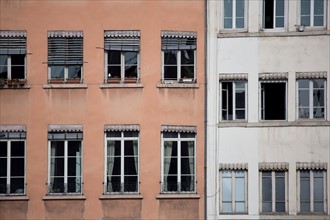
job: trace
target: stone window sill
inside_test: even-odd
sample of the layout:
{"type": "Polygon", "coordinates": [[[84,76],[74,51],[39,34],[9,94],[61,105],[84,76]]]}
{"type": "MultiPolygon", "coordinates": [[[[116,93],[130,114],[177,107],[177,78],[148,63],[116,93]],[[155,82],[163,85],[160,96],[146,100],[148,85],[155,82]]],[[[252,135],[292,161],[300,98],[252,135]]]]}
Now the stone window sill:
{"type": "Polygon", "coordinates": [[[0,89],[29,89],[32,87],[30,85],[26,85],[13,87],[14,86],[3,85],[5,86],[0,86],[0,89]]]}
{"type": "Polygon", "coordinates": [[[43,88],[46,89],[87,89],[87,84],[43,84],[43,88]]]}
{"type": "Polygon", "coordinates": [[[41,199],[46,200],[86,200],[86,196],[82,195],[58,195],[60,196],[52,195],[48,195],[50,196],[45,196],[41,199]]]}
{"type": "Polygon", "coordinates": [[[0,196],[0,201],[28,201],[29,199],[29,197],[27,196],[0,196]]]}
{"type": "Polygon", "coordinates": [[[143,88],[144,86],[143,84],[139,83],[114,83],[110,84],[101,84],[100,87],[101,89],[105,89],[120,88],[143,88]]]}
{"type": "Polygon", "coordinates": [[[199,88],[199,84],[195,83],[158,83],[157,86],[157,88],[190,88],[197,89],[199,88]]]}
{"type": "Polygon", "coordinates": [[[233,38],[252,37],[287,37],[306,36],[311,36],[326,35],[330,35],[330,31],[325,30],[325,28],[305,28],[305,32],[293,31],[268,31],[252,32],[248,32],[244,33],[240,32],[241,33],[236,32],[228,33],[218,33],[218,38],[233,38]]]}
{"type": "Polygon", "coordinates": [[[330,126],[330,121],[320,120],[300,120],[296,121],[289,121],[291,122],[285,121],[270,121],[250,122],[239,122],[235,121],[227,122],[219,122],[218,124],[218,128],[233,127],[306,127],[304,126],[311,127],[317,127],[326,126],[326,127],[330,126]]]}
{"type": "Polygon", "coordinates": [[[105,194],[99,197],[100,200],[126,200],[139,199],[143,199],[143,196],[139,194],[105,194]]]}
{"type": "Polygon", "coordinates": [[[181,194],[158,194],[156,197],[156,199],[200,199],[200,195],[198,194],[183,193],[181,194]]]}

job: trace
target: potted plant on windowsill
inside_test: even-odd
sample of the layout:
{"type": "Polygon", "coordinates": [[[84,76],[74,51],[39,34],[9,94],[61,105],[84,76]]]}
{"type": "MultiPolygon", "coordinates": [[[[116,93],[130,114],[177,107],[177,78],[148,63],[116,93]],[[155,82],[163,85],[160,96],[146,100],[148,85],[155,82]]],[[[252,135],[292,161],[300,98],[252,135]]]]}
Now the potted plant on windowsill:
{"type": "Polygon", "coordinates": [[[7,80],[5,79],[0,79],[0,87],[4,87],[7,83],[7,80]]]}
{"type": "Polygon", "coordinates": [[[50,84],[63,84],[64,83],[64,79],[62,78],[51,78],[49,81],[50,84]]]}
{"type": "Polygon", "coordinates": [[[26,82],[26,79],[19,79],[18,82],[21,87],[25,86],[26,82]]]}
{"type": "Polygon", "coordinates": [[[118,77],[111,77],[113,78],[108,78],[107,81],[108,84],[119,84],[121,79],[118,77]]]}
{"type": "Polygon", "coordinates": [[[66,83],[71,84],[78,84],[82,81],[81,80],[80,78],[68,78],[67,80],[66,78],[66,83]]]}

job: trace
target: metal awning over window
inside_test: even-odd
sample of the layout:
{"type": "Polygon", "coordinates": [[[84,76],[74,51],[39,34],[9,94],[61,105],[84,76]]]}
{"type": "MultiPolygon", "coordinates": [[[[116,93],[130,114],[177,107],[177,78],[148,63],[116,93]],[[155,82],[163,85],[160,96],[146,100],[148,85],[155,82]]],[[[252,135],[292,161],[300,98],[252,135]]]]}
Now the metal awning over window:
{"type": "Polygon", "coordinates": [[[191,50],[195,50],[196,48],[196,44],[197,34],[196,32],[178,31],[163,31],[161,32],[162,44],[162,50],[181,50],[179,49],[185,50],[189,49],[191,50]]]}
{"type": "Polygon", "coordinates": [[[161,128],[161,132],[176,132],[193,133],[197,133],[197,127],[195,126],[184,126],[168,125],[162,125],[161,128]]]}
{"type": "Polygon", "coordinates": [[[140,49],[140,31],[132,31],[126,30],[128,31],[105,31],[104,34],[104,46],[105,50],[129,51],[139,51],[140,49]]]}
{"type": "Polygon", "coordinates": [[[124,124],[126,125],[106,125],[104,126],[104,130],[105,132],[120,131],[139,131],[140,129],[140,125],[130,125],[124,124]]]}
{"type": "Polygon", "coordinates": [[[82,140],[83,138],[83,126],[81,125],[49,125],[48,128],[48,140],[82,140]]]}
{"type": "Polygon", "coordinates": [[[297,162],[296,165],[296,169],[299,170],[327,170],[327,163],[323,162],[297,162]]]}
{"type": "Polygon", "coordinates": [[[248,164],[246,163],[223,163],[219,164],[219,170],[248,170],[248,164]]]}
{"type": "Polygon", "coordinates": [[[26,137],[26,126],[24,125],[0,125],[0,139],[25,139],[26,137]]]}
{"type": "Polygon", "coordinates": [[[0,31],[0,55],[7,54],[5,55],[14,54],[26,54],[26,31],[0,31]]]}
{"type": "Polygon", "coordinates": [[[248,74],[246,73],[236,73],[232,74],[219,74],[219,79],[220,81],[233,80],[248,80],[248,74]]]}
{"type": "Polygon", "coordinates": [[[74,64],[81,65],[83,62],[83,31],[49,31],[48,34],[48,63],[54,65],[76,65],[74,64]]]}
{"type": "Polygon", "coordinates": [[[297,72],[296,75],[296,79],[316,79],[321,78],[326,79],[327,77],[327,73],[325,72],[297,72]]]}
{"type": "Polygon", "coordinates": [[[277,73],[260,73],[259,75],[259,79],[264,80],[287,80],[288,78],[288,73],[286,72],[279,72],[277,73]]]}
{"type": "Polygon", "coordinates": [[[283,162],[261,162],[263,163],[259,163],[259,170],[262,171],[287,171],[289,168],[289,163],[283,162]]]}

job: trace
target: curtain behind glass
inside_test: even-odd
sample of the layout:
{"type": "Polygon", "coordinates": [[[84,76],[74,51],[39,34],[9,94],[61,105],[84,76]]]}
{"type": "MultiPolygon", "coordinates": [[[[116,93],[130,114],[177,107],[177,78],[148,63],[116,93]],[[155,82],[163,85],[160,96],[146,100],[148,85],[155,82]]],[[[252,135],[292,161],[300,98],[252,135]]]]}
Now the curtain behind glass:
{"type": "Polygon", "coordinates": [[[115,141],[108,141],[107,144],[107,178],[107,192],[112,192],[113,190],[111,182],[113,170],[114,165],[114,161],[115,157],[114,158],[115,146],[115,141]]]}
{"type": "Polygon", "coordinates": [[[170,166],[171,160],[172,150],[173,142],[169,141],[165,141],[164,144],[164,190],[167,191],[168,191],[168,178],[170,166]]]}

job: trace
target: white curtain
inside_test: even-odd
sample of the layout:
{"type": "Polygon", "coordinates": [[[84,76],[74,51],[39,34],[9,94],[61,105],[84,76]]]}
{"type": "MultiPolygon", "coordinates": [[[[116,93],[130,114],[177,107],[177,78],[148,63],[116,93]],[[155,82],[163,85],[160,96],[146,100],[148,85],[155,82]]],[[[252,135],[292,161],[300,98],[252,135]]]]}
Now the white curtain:
{"type": "Polygon", "coordinates": [[[55,168],[56,164],[55,163],[56,147],[56,142],[51,142],[51,151],[50,168],[50,189],[49,189],[51,193],[54,189],[54,187],[55,177],[54,179],[55,173],[55,168]]]}
{"type": "Polygon", "coordinates": [[[168,180],[168,176],[170,167],[172,151],[173,142],[167,141],[165,141],[164,144],[164,185],[164,190],[167,191],[168,189],[168,184],[167,186],[168,180]]]}
{"type": "Polygon", "coordinates": [[[108,141],[107,144],[107,153],[108,151],[107,158],[107,188],[107,192],[112,192],[112,188],[111,181],[112,176],[111,176],[113,172],[114,162],[115,156],[114,158],[115,148],[115,141],[108,141]]]}
{"type": "Polygon", "coordinates": [[[195,181],[194,178],[194,143],[193,141],[189,141],[188,144],[189,161],[189,173],[191,176],[191,180],[189,184],[190,184],[190,191],[193,191],[194,190],[194,186],[193,182],[195,181]]]}
{"type": "Polygon", "coordinates": [[[76,178],[75,183],[76,181],[76,192],[81,192],[81,154],[80,156],[81,148],[81,144],[80,142],[76,143],[79,145],[79,150],[80,151],[76,152],[76,178]]]}
{"type": "Polygon", "coordinates": [[[133,141],[133,147],[134,155],[135,169],[137,175],[138,173],[138,141],[133,141]]]}

